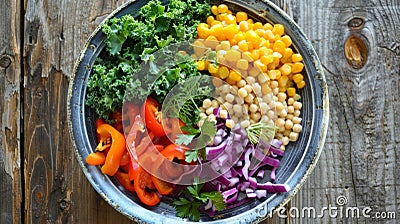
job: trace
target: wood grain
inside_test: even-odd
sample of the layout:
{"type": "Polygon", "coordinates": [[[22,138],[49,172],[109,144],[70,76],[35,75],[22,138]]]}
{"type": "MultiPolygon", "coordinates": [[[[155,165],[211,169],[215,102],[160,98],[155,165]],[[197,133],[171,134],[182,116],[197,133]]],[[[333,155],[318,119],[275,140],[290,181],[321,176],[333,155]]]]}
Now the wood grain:
{"type": "Polygon", "coordinates": [[[18,1],[1,3],[0,12],[0,114],[2,115],[0,119],[0,194],[2,198],[0,201],[0,223],[20,223],[22,211],[21,204],[22,200],[21,187],[21,170],[20,151],[21,147],[20,142],[20,133],[21,129],[20,124],[21,109],[20,102],[20,80],[21,68],[20,39],[21,35],[20,24],[20,6],[18,1]]]}
{"type": "MultiPolygon", "coordinates": [[[[398,158],[399,147],[397,145],[399,133],[398,122],[395,118],[400,108],[395,96],[399,93],[399,30],[400,3],[396,1],[311,1],[289,1],[289,5],[294,11],[295,18],[312,42],[324,67],[330,94],[330,124],[326,143],[317,167],[303,188],[291,203],[291,206],[299,208],[314,206],[318,212],[325,206],[338,206],[336,200],[340,196],[345,196],[349,202],[342,208],[357,207],[372,207],[371,217],[377,212],[394,212],[400,210],[399,191],[399,184],[400,168],[398,158]],[[344,43],[350,35],[355,35],[363,40],[367,47],[368,58],[365,65],[360,69],[356,69],[347,62],[344,51],[344,43]],[[364,20],[362,26],[350,26],[354,18],[364,20]]],[[[290,219],[292,223],[398,223],[397,219],[375,220],[362,217],[357,220],[351,217],[333,218],[326,215],[320,219],[290,219]]]]}
{"type": "Polygon", "coordinates": [[[72,74],[73,66],[87,38],[107,14],[124,2],[120,1],[77,1],[73,3],[69,1],[42,1],[25,1],[24,38],[24,102],[25,108],[24,112],[25,178],[25,223],[127,223],[128,219],[120,215],[95,192],[85,177],[76,160],[70,143],[67,122],[67,93],[69,78],[72,74]]]}
{"type": "MultiPolygon", "coordinates": [[[[75,160],[68,133],[66,111],[67,88],[74,64],[86,40],[98,24],[124,1],[85,0],[71,1],[26,0],[22,1],[1,1],[0,6],[0,110],[1,114],[0,151],[0,223],[133,223],[110,206],[94,191],[75,160]]],[[[400,2],[393,0],[362,1],[328,0],[272,0],[297,22],[309,38],[321,59],[329,88],[330,110],[330,124],[326,143],[317,166],[303,187],[287,206],[286,210],[313,207],[318,211],[327,206],[337,206],[343,209],[355,207],[372,209],[371,216],[378,212],[397,212],[396,219],[374,219],[345,217],[333,218],[326,213],[324,217],[311,219],[307,218],[290,217],[290,212],[286,212],[287,218],[282,218],[276,215],[262,223],[400,223],[400,161],[399,157],[400,129],[400,104],[398,99],[400,89],[400,2]],[[367,56],[364,66],[359,69],[353,68],[346,59],[344,49],[345,40],[352,35],[359,37],[366,44],[367,56]],[[336,198],[344,195],[348,201],[345,206],[338,206],[336,198]],[[355,26],[359,20],[352,19],[360,19],[364,22],[359,26],[355,26]]]]}

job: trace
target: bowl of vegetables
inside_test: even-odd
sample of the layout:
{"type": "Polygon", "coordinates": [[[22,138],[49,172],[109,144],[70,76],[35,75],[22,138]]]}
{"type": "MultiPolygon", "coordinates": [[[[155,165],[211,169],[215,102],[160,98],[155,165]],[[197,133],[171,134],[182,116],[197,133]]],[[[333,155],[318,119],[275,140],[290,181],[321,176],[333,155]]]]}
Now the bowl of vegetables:
{"type": "Polygon", "coordinates": [[[151,1],[130,1],[114,11],[94,32],[87,42],[76,64],[69,88],[68,99],[68,114],[70,135],[76,157],[83,171],[95,190],[115,209],[135,221],[149,223],[198,221],[220,223],[242,223],[259,222],[290,200],[299,189],[316,164],[324,143],[328,121],[328,93],[323,71],[317,56],[309,41],[297,25],[278,7],[267,1],[251,1],[247,3],[240,1],[151,1]]]}

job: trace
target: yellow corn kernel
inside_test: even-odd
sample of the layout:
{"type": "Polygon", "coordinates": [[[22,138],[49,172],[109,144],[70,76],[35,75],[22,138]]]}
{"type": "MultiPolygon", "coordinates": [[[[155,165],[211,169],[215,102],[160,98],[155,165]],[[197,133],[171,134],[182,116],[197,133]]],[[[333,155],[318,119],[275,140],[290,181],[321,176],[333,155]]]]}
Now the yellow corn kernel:
{"type": "Polygon", "coordinates": [[[246,21],[248,20],[248,16],[246,12],[238,12],[236,15],[236,20],[239,24],[241,21],[246,21]]]}
{"type": "Polygon", "coordinates": [[[230,50],[231,46],[229,41],[221,41],[220,47],[221,45],[221,50],[225,50],[226,51],[230,50]]]}
{"type": "Polygon", "coordinates": [[[292,62],[299,62],[303,60],[302,55],[297,53],[296,53],[292,55],[292,62]]]}
{"type": "Polygon", "coordinates": [[[271,42],[274,41],[275,36],[271,30],[266,30],[264,34],[264,38],[269,41],[271,42]]]}
{"type": "Polygon", "coordinates": [[[207,48],[216,49],[216,45],[217,47],[219,43],[218,40],[215,36],[210,35],[209,38],[208,36],[204,42],[204,44],[207,48]]]}
{"type": "Polygon", "coordinates": [[[261,85],[261,90],[263,95],[265,95],[271,92],[271,90],[270,86],[266,83],[262,84],[261,85]]]}
{"type": "Polygon", "coordinates": [[[227,13],[229,9],[228,10],[228,6],[224,4],[219,4],[217,10],[218,8],[218,13],[227,13]]]}
{"type": "Polygon", "coordinates": [[[248,19],[248,21],[247,19],[248,23],[253,24],[254,24],[254,23],[253,19],[248,19]]]}
{"type": "Polygon", "coordinates": [[[199,72],[200,71],[204,71],[206,67],[205,66],[205,62],[202,60],[196,62],[199,72]]]}
{"type": "Polygon", "coordinates": [[[277,52],[283,55],[285,52],[285,47],[286,49],[285,43],[281,40],[277,40],[273,45],[273,51],[276,52],[277,52]]]}
{"type": "Polygon", "coordinates": [[[303,80],[301,81],[298,83],[297,82],[297,87],[300,89],[305,87],[305,81],[303,80]]]}
{"type": "Polygon", "coordinates": [[[298,73],[302,71],[304,67],[304,64],[300,62],[295,62],[297,63],[293,63],[292,68],[292,72],[294,73],[298,73]]]}
{"type": "Polygon", "coordinates": [[[231,49],[231,50],[226,51],[226,55],[225,56],[226,60],[233,62],[235,62],[241,59],[241,52],[236,50],[231,49]]]}
{"type": "Polygon", "coordinates": [[[302,74],[296,74],[294,75],[293,76],[293,81],[297,84],[301,82],[301,80],[302,82],[304,78],[302,74]]]}
{"type": "Polygon", "coordinates": [[[285,35],[280,39],[285,43],[286,47],[287,47],[291,46],[292,42],[291,38],[289,36],[285,35]]]}
{"type": "Polygon", "coordinates": [[[270,44],[271,46],[270,42],[263,37],[261,37],[261,41],[259,45],[259,47],[265,47],[270,48],[270,44]]]}
{"type": "Polygon", "coordinates": [[[278,70],[269,70],[268,73],[269,78],[273,80],[276,80],[281,78],[281,72],[278,70]]]}
{"type": "Polygon", "coordinates": [[[201,23],[197,26],[197,30],[198,36],[200,39],[206,39],[210,34],[210,32],[209,25],[205,23],[201,23]]]}
{"type": "Polygon", "coordinates": [[[219,87],[223,84],[222,79],[215,77],[213,77],[212,82],[215,87],[219,87]]]}
{"type": "Polygon", "coordinates": [[[288,87],[287,90],[287,94],[290,98],[291,97],[295,96],[296,92],[296,89],[293,87],[288,87]]]}
{"type": "Polygon", "coordinates": [[[260,54],[259,50],[255,49],[254,49],[250,51],[252,52],[251,53],[254,60],[258,60],[260,58],[260,54]]]}
{"type": "Polygon", "coordinates": [[[228,68],[224,66],[223,66],[219,67],[219,68],[217,72],[218,77],[222,79],[226,79],[229,75],[229,73],[230,73],[228,68]]]}
{"type": "Polygon", "coordinates": [[[239,27],[240,31],[241,31],[245,32],[249,30],[249,25],[247,21],[242,21],[239,23],[239,27]]]}
{"type": "Polygon", "coordinates": [[[218,24],[217,24],[213,26],[211,26],[210,31],[210,35],[212,35],[216,37],[219,41],[221,41],[225,39],[224,30],[224,26],[220,23],[218,24]]]}
{"type": "Polygon", "coordinates": [[[266,31],[263,29],[255,29],[255,31],[257,34],[258,35],[261,37],[264,37],[266,31]]]}
{"type": "Polygon", "coordinates": [[[228,84],[231,85],[235,85],[236,83],[237,82],[233,80],[228,77],[228,79],[227,77],[224,81],[228,84]]]}
{"type": "Polygon", "coordinates": [[[253,66],[255,67],[250,67],[248,70],[248,75],[252,76],[253,77],[257,77],[261,72],[259,67],[253,66]]]}
{"type": "Polygon", "coordinates": [[[291,59],[293,54],[293,50],[290,48],[286,48],[283,55],[283,58],[288,59],[290,58],[291,59]]]}
{"type": "Polygon", "coordinates": [[[208,71],[211,73],[209,74],[216,75],[219,70],[219,66],[214,64],[215,63],[209,63],[208,67],[208,71]]]}
{"type": "Polygon", "coordinates": [[[242,52],[242,59],[247,60],[249,62],[255,61],[254,60],[253,56],[251,52],[245,51],[246,52],[242,52]]]}
{"type": "Polygon", "coordinates": [[[239,59],[236,64],[236,67],[239,69],[243,70],[247,70],[249,68],[249,64],[247,60],[243,59],[239,59]]]}
{"type": "Polygon", "coordinates": [[[287,87],[285,86],[281,87],[279,87],[279,92],[282,92],[283,93],[287,91],[287,87]]]}
{"type": "Polygon", "coordinates": [[[281,76],[278,80],[278,86],[281,87],[286,87],[287,83],[289,79],[287,76],[281,76]]]}
{"type": "Polygon", "coordinates": [[[240,50],[244,52],[248,51],[248,44],[246,40],[242,40],[238,42],[238,46],[240,50]]]}
{"type": "Polygon", "coordinates": [[[281,74],[286,76],[290,74],[292,71],[290,70],[292,70],[290,65],[286,64],[283,64],[279,70],[281,71],[281,74]]]}
{"type": "Polygon", "coordinates": [[[254,63],[254,67],[258,68],[259,69],[261,70],[259,71],[265,72],[267,70],[267,66],[263,64],[260,60],[256,60],[254,63]]]}
{"type": "Polygon", "coordinates": [[[224,19],[225,23],[229,25],[232,24],[236,25],[236,17],[230,14],[228,14],[224,17],[223,21],[224,19]]]}
{"type": "Polygon", "coordinates": [[[235,24],[231,24],[225,27],[224,27],[223,31],[225,36],[228,40],[230,40],[234,39],[235,35],[236,34],[237,34],[239,30],[238,29],[236,25],[236,22],[235,24]]]}
{"type": "Polygon", "coordinates": [[[265,55],[260,58],[260,59],[263,64],[267,65],[271,63],[273,63],[274,59],[272,55],[265,55]]]}
{"type": "Polygon", "coordinates": [[[208,16],[206,21],[208,25],[209,25],[213,24],[211,23],[215,21],[215,20],[214,16],[208,16]]]}
{"type": "Polygon", "coordinates": [[[269,77],[267,73],[263,72],[264,73],[260,73],[257,77],[260,84],[265,83],[269,81],[269,77]]]}
{"type": "Polygon", "coordinates": [[[215,15],[218,15],[219,14],[218,9],[219,8],[215,5],[214,4],[211,8],[211,12],[215,15]]]}
{"type": "Polygon", "coordinates": [[[254,30],[249,30],[245,33],[245,37],[246,41],[250,42],[255,46],[259,46],[259,45],[261,41],[261,39],[254,30]]]}
{"type": "Polygon", "coordinates": [[[216,20],[212,22],[210,26],[211,27],[218,24],[221,24],[221,21],[216,20]]]}
{"type": "Polygon", "coordinates": [[[260,22],[256,22],[255,24],[254,22],[253,30],[255,30],[262,29],[263,28],[263,24],[260,22]]]}
{"type": "Polygon", "coordinates": [[[237,82],[241,80],[242,78],[240,74],[241,73],[236,72],[238,71],[232,70],[231,70],[229,74],[229,77],[228,78],[233,81],[237,82]]]}
{"type": "Polygon", "coordinates": [[[279,65],[279,62],[282,57],[282,55],[281,54],[277,52],[273,52],[272,56],[273,56],[274,61],[273,61],[275,65],[279,65]]]}
{"type": "Polygon", "coordinates": [[[276,24],[274,25],[272,30],[274,34],[279,34],[277,35],[282,36],[284,33],[284,26],[281,24],[276,24]]]}
{"type": "Polygon", "coordinates": [[[217,14],[216,18],[218,21],[223,22],[225,18],[225,15],[226,17],[227,13],[222,13],[218,15],[217,14]]]}
{"type": "Polygon", "coordinates": [[[232,14],[232,11],[228,9],[227,14],[232,14]]]}
{"type": "Polygon", "coordinates": [[[200,56],[203,55],[206,49],[205,44],[204,46],[204,41],[200,40],[195,40],[197,41],[194,41],[193,45],[193,49],[196,56],[200,56]]]}
{"type": "Polygon", "coordinates": [[[268,23],[266,23],[263,25],[263,29],[266,30],[272,30],[273,28],[272,24],[268,23]]]}

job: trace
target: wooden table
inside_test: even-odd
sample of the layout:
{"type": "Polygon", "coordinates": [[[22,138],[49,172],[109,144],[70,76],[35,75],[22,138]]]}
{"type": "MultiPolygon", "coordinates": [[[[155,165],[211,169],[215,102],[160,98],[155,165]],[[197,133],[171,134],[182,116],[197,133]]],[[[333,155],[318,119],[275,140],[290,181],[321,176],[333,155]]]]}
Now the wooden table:
{"type": "MultiPolygon", "coordinates": [[[[325,146],[317,166],[303,187],[287,206],[286,212],[267,220],[274,223],[400,223],[400,146],[400,86],[400,2],[391,0],[355,0],[351,1],[341,0],[273,0],[276,4],[285,10],[300,25],[313,44],[321,60],[329,87],[330,111],[330,123],[325,146]],[[314,208],[320,214],[321,209],[338,206],[338,198],[347,199],[347,204],[340,208],[359,208],[361,218],[354,218],[351,214],[331,215],[326,211],[323,218],[291,217],[296,211],[314,208]],[[369,218],[364,217],[360,211],[366,207],[370,207],[369,218]],[[379,214],[390,218],[373,218],[379,214]]],[[[74,64],[86,39],[107,14],[121,5],[123,1],[88,0],[66,1],[23,1],[1,0],[0,5],[0,177],[0,223],[129,223],[128,219],[118,213],[95,192],[83,174],[73,154],[67,126],[67,88],[74,64]]]]}

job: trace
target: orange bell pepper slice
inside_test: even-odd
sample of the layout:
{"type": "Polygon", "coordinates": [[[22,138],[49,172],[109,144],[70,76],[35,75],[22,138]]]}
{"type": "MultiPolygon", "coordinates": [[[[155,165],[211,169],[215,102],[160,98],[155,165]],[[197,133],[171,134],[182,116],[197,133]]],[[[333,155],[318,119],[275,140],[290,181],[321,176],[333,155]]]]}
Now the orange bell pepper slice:
{"type": "Polygon", "coordinates": [[[134,192],[135,190],[133,183],[130,181],[128,173],[120,172],[122,171],[117,171],[115,175],[115,176],[120,183],[125,189],[129,191],[134,192]]]}
{"type": "Polygon", "coordinates": [[[105,162],[106,157],[104,153],[102,152],[91,152],[86,158],[86,163],[90,165],[103,165],[105,162]]]}
{"type": "Polygon", "coordinates": [[[153,206],[157,205],[160,201],[160,199],[156,192],[150,189],[154,188],[154,183],[152,182],[151,175],[142,168],[140,166],[138,170],[136,173],[134,184],[135,191],[138,196],[140,200],[140,201],[149,206],[153,206]]]}
{"type": "Polygon", "coordinates": [[[105,162],[101,169],[103,173],[108,175],[110,176],[114,176],[117,171],[118,171],[120,164],[121,159],[125,151],[125,148],[126,144],[124,136],[117,130],[115,128],[108,124],[103,124],[98,127],[97,132],[101,137],[102,139],[111,137],[112,141],[111,147],[110,148],[107,154],[105,162]]]}

